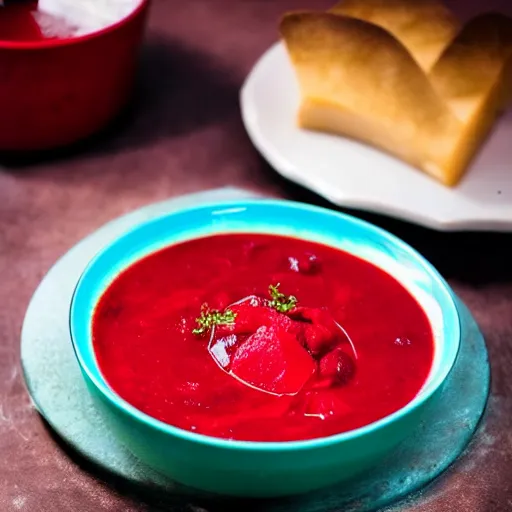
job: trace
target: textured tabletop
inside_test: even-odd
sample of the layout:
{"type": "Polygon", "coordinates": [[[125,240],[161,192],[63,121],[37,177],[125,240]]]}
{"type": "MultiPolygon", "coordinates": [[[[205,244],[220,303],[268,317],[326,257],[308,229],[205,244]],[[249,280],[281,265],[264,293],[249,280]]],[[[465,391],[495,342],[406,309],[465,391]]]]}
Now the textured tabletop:
{"type": "MultiPolygon", "coordinates": [[[[25,310],[35,287],[53,263],[80,239],[110,219],[151,202],[189,192],[225,185],[243,186],[267,194],[324,204],[319,198],[278,178],[252,147],[244,131],[238,110],[238,91],[248,70],[261,53],[276,39],[276,20],[282,11],[292,8],[330,4],[319,0],[196,0],[192,1],[154,0],[147,36],[142,53],[137,92],[132,108],[108,132],[78,148],[31,163],[0,161],[0,454],[0,510],[38,512],[108,512],[206,511],[195,504],[173,503],[164,497],[141,495],[134,489],[99,472],[61,445],[33,410],[23,385],[19,362],[19,336],[25,310]]],[[[418,512],[502,512],[512,508],[512,235],[470,234],[441,234],[376,216],[359,214],[407,240],[436,265],[474,314],[487,340],[492,366],[492,393],[483,427],[466,454],[416,501],[401,508],[418,512]]],[[[466,4],[465,9],[480,10],[466,4]]],[[[487,8],[493,2],[481,2],[487,8]]]]}

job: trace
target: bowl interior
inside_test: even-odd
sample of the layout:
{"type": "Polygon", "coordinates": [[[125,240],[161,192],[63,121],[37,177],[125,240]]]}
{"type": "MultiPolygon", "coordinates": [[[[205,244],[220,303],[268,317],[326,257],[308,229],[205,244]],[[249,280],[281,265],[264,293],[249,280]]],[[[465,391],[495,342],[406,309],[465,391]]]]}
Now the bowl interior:
{"type": "MultiPolygon", "coordinates": [[[[95,307],[103,292],[121,271],[140,258],[173,243],[217,233],[242,232],[271,233],[297,237],[322,243],[345,250],[366,260],[383,269],[395,278],[415,297],[426,313],[432,326],[435,342],[434,361],[429,377],[415,399],[396,413],[368,426],[337,436],[349,436],[387,421],[418,405],[429,396],[442,384],[455,362],[460,342],[460,328],[457,310],[448,286],[438,273],[423,257],[402,241],[390,234],[361,220],[320,208],[284,201],[266,200],[220,203],[184,210],[153,219],[136,227],[103,249],[91,262],[80,279],[71,304],[70,325],[72,338],[79,363],[101,393],[116,405],[161,429],[184,432],[149,417],[126,403],[111,390],[99,370],[92,345],[91,322],[95,307]]],[[[293,442],[289,444],[312,444],[318,440],[293,442]]],[[[207,437],[187,432],[187,436],[207,437]]],[[[241,440],[229,443],[251,444],[241,440]]],[[[259,445],[272,443],[254,443],[259,445]]]]}

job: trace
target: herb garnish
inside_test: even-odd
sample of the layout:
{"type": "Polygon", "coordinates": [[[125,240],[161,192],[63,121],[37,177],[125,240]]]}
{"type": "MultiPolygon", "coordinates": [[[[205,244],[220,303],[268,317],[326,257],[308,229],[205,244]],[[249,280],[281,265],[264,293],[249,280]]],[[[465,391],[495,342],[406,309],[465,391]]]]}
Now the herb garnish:
{"type": "Polygon", "coordinates": [[[298,301],[296,297],[292,295],[286,296],[278,290],[280,285],[279,283],[276,285],[269,285],[269,292],[272,299],[268,305],[276,310],[281,313],[286,313],[290,311],[296,307],[298,301]]]}
{"type": "Polygon", "coordinates": [[[233,324],[236,317],[236,313],[229,309],[227,309],[223,312],[216,310],[210,310],[207,304],[203,304],[200,316],[196,320],[198,327],[191,332],[196,335],[201,335],[208,332],[213,326],[220,325],[229,325],[233,324]]]}
{"type": "MultiPolygon", "coordinates": [[[[201,315],[196,319],[197,327],[191,332],[195,335],[202,335],[210,331],[214,326],[221,325],[232,325],[235,321],[237,314],[228,308],[222,312],[218,310],[211,310],[206,303],[201,306],[201,315]]],[[[265,300],[265,305],[281,313],[287,313],[295,308],[298,302],[297,298],[291,295],[287,296],[279,291],[280,283],[269,286],[269,293],[272,300],[265,300]]]]}

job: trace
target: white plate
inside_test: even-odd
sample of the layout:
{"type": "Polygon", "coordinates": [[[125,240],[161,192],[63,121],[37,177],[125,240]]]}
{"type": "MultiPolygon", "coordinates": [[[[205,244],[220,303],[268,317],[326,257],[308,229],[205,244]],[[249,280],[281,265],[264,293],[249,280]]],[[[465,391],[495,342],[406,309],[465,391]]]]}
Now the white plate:
{"type": "Polygon", "coordinates": [[[444,187],[419,171],[384,153],[352,140],[336,136],[300,130],[295,123],[299,99],[298,85],[284,46],[278,42],[262,56],[249,75],[241,91],[241,106],[243,121],[252,142],[279,174],[314,191],[337,205],[385,214],[441,230],[479,230],[512,231],[512,108],[499,120],[494,131],[476,158],[462,182],[454,190],[444,187]]]}

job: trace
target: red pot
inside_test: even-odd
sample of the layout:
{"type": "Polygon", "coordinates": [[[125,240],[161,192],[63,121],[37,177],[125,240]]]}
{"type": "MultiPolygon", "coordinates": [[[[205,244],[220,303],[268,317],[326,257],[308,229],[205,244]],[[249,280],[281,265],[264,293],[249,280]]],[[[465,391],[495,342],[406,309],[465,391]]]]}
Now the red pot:
{"type": "Polygon", "coordinates": [[[89,136],[104,126],[116,115],[129,99],[133,84],[138,52],[143,35],[149,0],[143,1],[130,15],[119,22],[95,33],[71,39],[58,39],[24,42],[0,41],[0,151],[41,150],[67,145],[89,136]]]}

